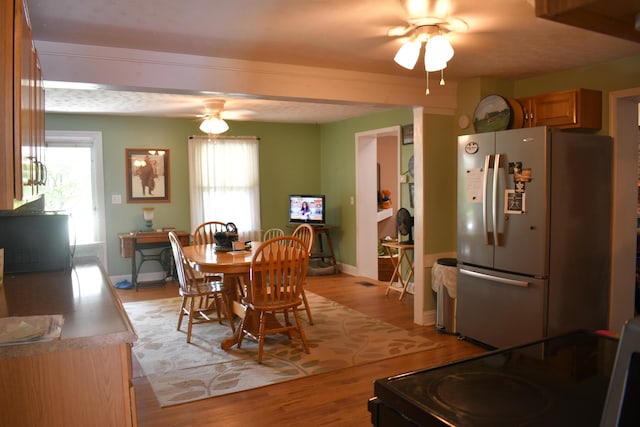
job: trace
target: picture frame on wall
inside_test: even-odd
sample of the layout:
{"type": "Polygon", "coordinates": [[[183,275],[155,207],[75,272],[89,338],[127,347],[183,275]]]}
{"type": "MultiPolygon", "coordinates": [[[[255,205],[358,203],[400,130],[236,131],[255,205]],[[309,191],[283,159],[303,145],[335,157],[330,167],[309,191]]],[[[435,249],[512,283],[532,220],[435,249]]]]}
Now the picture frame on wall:
{"type": "Polygon", "coordinates": [[[402,135],[402,144],[405,145],[413,144],[414,142],[414,137],[413,124],[407,124],[409,125],[404,125],[401,127],[402,135]]]}
{"type": "Polygon", "coordinates": [[[170,202],[170,186],[169,149],[152,149],[142,148],[140,149],[126,148],[126,170],[127,202],[132,203],[165,202],[170,202]]]}

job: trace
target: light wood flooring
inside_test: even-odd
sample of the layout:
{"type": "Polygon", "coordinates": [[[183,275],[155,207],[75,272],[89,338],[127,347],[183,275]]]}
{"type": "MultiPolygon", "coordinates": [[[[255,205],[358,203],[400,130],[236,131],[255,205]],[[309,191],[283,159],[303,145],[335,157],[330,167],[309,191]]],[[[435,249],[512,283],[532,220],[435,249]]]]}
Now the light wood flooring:
{"type": "MultiPolygon", "coordinates": [[[[371,426],[370,415],[367,409],[367,401],[373,394],[373,380],[411,371],[436,366],[482,353],[484,349],[450,335],[438,333],[433,326],[420,326],[413,323],[413,296],[408,293],[402,301],[398,301],[398,292],[384,296],[385,287],[380,283],[344,274],[309,277],[306,289],[359,311],[428,338],[443,345],[439,348],[369,364],[309,377],[261,388],[160,409],[149,384],[134,358],[134,382],[137,398],[137,416],[140,427],[185,426],[189,425],[234,427],[239,426],[371,426]],[[366,286],[358,282],[377,283],[377,286],[366,286]]],[[[178,296],[177,283],[167,283],[163,285],[144,287],[137,290],[116,290],[123,302],[178,296]]]]}

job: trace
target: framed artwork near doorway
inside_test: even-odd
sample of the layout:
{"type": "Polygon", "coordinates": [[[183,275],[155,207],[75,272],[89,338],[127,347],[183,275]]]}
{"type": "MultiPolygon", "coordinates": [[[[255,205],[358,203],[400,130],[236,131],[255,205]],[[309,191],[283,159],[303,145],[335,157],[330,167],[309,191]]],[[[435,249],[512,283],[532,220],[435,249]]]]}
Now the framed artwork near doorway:
{"type": "Polygon", "coordinates": [[[413,144],[414,142],[414,137],[413,124],[407,124],[409,125],[404,125],[401,127],[402,133],[402,144],[405,145],[413,144]]]}
{"type": "Polygon", "coordinates": [[[169,149],[140,149],[126,148],[126,169],[127,203],[134,203],[163,202],[170,202],[170,191],[169,184],[170,180],[169,157],[169,149]]]}

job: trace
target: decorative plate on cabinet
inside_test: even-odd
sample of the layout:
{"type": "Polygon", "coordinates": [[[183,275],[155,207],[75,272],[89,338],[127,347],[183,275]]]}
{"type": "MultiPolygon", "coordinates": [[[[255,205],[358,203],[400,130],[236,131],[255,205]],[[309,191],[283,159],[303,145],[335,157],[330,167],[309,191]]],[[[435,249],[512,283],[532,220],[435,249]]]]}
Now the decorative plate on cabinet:
{"type": "Polygon", "coordinates": [[[523,125],[523,120],[524,116],[522,107],[518,101],[514,99],[510,99],[497,95],[491,95],[482,99],[476,108],[473,121],[475,130],[479,133],[497,131],[515,128],[521,128],[523,125]]]}

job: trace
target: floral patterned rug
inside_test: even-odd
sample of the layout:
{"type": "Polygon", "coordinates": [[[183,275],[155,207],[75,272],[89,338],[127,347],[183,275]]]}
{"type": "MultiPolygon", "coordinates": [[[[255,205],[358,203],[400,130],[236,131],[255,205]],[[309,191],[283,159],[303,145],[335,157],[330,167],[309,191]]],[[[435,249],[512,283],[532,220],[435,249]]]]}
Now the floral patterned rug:
{"type": "Polygon", "coordinates": [[[191,345],[186,343],[186,324],[180,332],[176,330],[180,297],[123,304],[138,335],[133,351],[154,391],[161,407],[164,407],[269,385],[308,376],[373,362],[397,356],[435,348],[439,344],[373,318],[312,293],[306,292],[313,313],[314,325],[308,325],[305,312],[301,314],[311,353],[306,355],[299,339],[295,338],[290,342],[285,335],[268,336],[265,342],[263,364],[257,364],[257,342],[245,337],[240,350],[235,346],[226,352],[220,348],[220,342],[232,334],[230,327],[216,323],[193,325],[191,345]]]}

